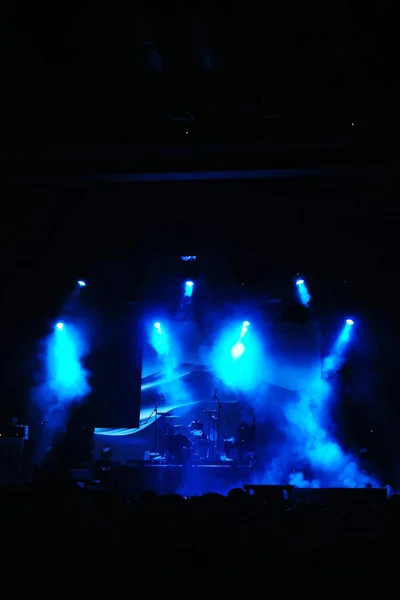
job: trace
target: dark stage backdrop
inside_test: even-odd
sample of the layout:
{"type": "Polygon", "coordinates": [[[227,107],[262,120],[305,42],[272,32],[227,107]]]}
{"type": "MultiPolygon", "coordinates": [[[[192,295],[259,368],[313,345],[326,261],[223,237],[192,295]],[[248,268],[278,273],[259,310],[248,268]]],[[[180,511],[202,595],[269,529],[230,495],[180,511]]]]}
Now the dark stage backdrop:
{"type": "Polygon", "coordinates": [[[90,419],[96,427],[131,428],[138,427],[139,423],[141,387],[142,353],[141,344],[141,334],[139,318],[135,305],[121,305],[103,308],[97,320],[96,333],[92,351],[87,363],[91,376],[90,380],[92,392],[87,401],[87,405],[90,415],[90,419]]]}

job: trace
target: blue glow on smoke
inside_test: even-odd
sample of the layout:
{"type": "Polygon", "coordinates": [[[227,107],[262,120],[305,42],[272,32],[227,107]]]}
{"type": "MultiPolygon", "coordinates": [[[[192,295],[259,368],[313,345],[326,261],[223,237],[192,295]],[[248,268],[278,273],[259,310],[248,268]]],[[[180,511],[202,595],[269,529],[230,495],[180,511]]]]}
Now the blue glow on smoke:
{"type": "Polygon", "coordinates": [[[78,400],[89,394],[91,389],[88,381],[89,377],[89,373],[83,366],[82,361],[88,350],[86,343],[80,331],[72,325],[67,325],[58,323],[53,334],[47,339],[46,365],[47,377],[46,385],[49,391],[61,402],[70,402],[74,400],[78,400]]]}
{"type": "Polygon", "coordinates": [[[208,358],[213,373],[227,386],[237,391],[249,392],[257,387],[262,381],[265,374],[265,361],[264,350],[260,340],[254,327],[250,330],[250,321],[245,321],[241,323],[234,323],[224,327],[215,344],[208,358]]]}
{"type": "Polygon", "coordinates": [[[54,326],[54,330],[41,342],[39,351],[40,369],[37,374],[37,385],[32,389],[31,397],[35,405],[39,408],[42,419],[46,420],[46,425],[42,430],[42,437],[39,441],[36,450],[36,460],[41,461],[46,453],[46,447],[51,445],[54,433],[65,430],[69,417],[71,407],[85,398],[91,393],[91,387],[89,382],[90,374],[84,365],[84,360],[90,349],[85,328],[61,321],[54,326]]]}
{"type": "Polygon", "coordinates": [[[84,357],[89,353],[89,347],[84,334],[78,327],[60,321],[55,325],[54,330],[42,343],[40,355],[41,361],[41,372],[37,375],[40,383],[34,390],[34,398],[45,410],[55,406],[68,405],[74,401],[79,401],[88,395],[91,391],[89,380],[89,373],[83,365],[84,357]]]}

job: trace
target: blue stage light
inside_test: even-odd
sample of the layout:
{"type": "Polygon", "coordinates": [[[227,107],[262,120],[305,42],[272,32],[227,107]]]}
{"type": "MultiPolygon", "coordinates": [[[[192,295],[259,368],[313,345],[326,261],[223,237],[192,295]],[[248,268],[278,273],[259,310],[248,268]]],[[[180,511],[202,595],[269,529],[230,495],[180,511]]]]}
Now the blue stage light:
{"type": "Polygon", "coordinates": [[[187,298],[191,298],[194,290],[194,282],[190,280],[189,280],[185,282],[184,293],[185,297],[187,298]]]}
{"type": "Polygon", "coordinates": [[[232,347],[231,351],[232,357],[235,359],[237,359],[242,356],[245,350],[243,343],[239,342],[238,342],[232,347]]]}
{"type": "Polygon", "coordinates": [[[311,296],[308,291],[307,286],[304,279],[298,279],[296,282],[298,296],[301,304],[304,306],[308,307],[309,303],[311,299],[311,296]]]}

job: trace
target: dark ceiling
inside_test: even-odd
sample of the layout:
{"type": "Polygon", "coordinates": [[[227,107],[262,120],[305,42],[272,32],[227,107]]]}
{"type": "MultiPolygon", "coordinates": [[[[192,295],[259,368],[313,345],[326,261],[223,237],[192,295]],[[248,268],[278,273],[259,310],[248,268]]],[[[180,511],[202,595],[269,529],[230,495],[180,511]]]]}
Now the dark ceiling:
{"type": "Polygon", "coordinates": [[[21,2],[8,3],[0,28],[3,118],[0,169],[19,175],[89,173],[168,171],[193,169],[288,168],[358,164],[367,173],[354,175],[350,183],[343,176],[314,181],[281,181],[248,191],[246,182],[229,184],[221,191],[209,191],[204,183],[181,187],[173,193],[160,187],[138,192],[136,186],[85,184],[75,187],[61,180],[56,187],[11,184],[2,190],[3,210],[0,223],[4,321],[1,330],[4,347],[14,337],[14,323],[8,317],[14,310],[27,324],[37,321],[39,312],[50,316],[79,272],[107,258],[143,257],[150,247],[174,246],[178,255],[192,241],[212,252],[218,245],[237,254],[253,251],[267,258],[264,270],[303,270],[327,274],[350,271],[362,288],[368,272],[390,272],[376,293],[386,307],[381,288],[397,303],[396,294],[390,294],[393,268],[397,269],[398,182],[392,174],[375,176],[371,166],[398,167],[399,37],[391,2],[316,2],[204,1],[190,2],[145,0],[141,2],[72,0],[68,3],[21,2]],[[21,162],[24,150],[34,147],[43,153],[21,162]]]}
{"type": "Polygon", "coordinates": [[[316,0],[308,3],[198,0],[189,3],[182,0],[144,0],[140,2],[75,0],[66,4],[37,2],[29,4],[16,1],[8,6],[1,33],[1,61],[6,120],[6,128],[10,141],[48,142],[71,141],[128,141],[134,138],[184,136],[186,130],[202,138],[247,135],[270,138],[285,133],[291,135],[298,130],[309,136],[313,130],[321,134],[347,132],[354,121],[360,129],[393,132],[399,101],[399,39],[393,5],[387,1],[362,3],[342,0],[327,4],[316,0]]]}

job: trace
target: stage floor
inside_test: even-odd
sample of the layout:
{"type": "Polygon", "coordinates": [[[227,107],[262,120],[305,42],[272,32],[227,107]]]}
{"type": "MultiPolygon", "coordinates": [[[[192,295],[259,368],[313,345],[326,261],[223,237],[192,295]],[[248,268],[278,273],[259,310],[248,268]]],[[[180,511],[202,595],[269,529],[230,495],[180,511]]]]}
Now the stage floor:
{"type": "Polygon", "coordinates": [[[285,491],[285,498],[335,507],[352,504],[359,505],[366,505],[378,504],[386,500],[388,491],[384,488],[299,488],[286,484],[272,485],[263,480],[262,473],[246,465],[224,464],[210,464],[184,465],[151,463],[144,461],[137,461],[133,464],[124,465],[112,464],[109,470],[101,470],[101,464],[95,465],[93,470],[73,470],[72,477],[83,484],[115,489],[120,494],[131,497],[136,497],[144,492],[151,491],[160,495],[177,494],[184,496],[197,496],[209,493],[215,493],[226,495],[234,488],[254,487],[253,493],[267,493],[268,497],[273,493],[275,498],[278,491],[282,498],[285,491]]]}
{"type": "MultiPolygon", "coordinates": [[[[228,464],[204,464],[186,465],[147,463],[139,461],[134,464],[128,464],[111,470],[109,476],[121,492],[136,495],[145,491],[153,491],[159,494],[178,494],[186,496],[199,495],[210,492],[225,494],[234,487],[241,487],[245,484],[254,482],[254,473],[249,466],[244,466],[228,464]]],[[[101,479],[105,474],[95,469],[94,476],[101,479]]]]}

